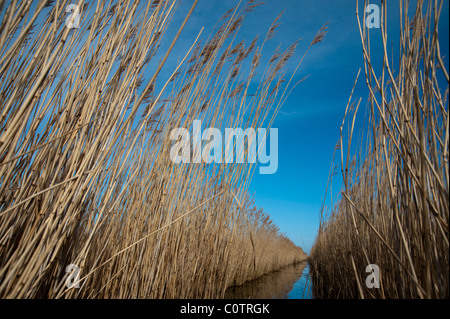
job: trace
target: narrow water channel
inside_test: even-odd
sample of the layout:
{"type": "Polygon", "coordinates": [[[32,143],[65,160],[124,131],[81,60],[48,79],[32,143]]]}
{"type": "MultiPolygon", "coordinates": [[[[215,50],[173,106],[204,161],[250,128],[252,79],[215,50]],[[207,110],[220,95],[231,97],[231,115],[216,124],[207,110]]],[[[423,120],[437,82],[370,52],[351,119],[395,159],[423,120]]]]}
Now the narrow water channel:
{"type": "Polygon", "coordinates": [[[237,286],[228,288],[225,295],[225,299],[311,299],[312,295],[310,287],[309,272],[309,266],[307,262],[302,262],[282,268],[278,271],[265,275],[255,280],[248,282],[241,286],[237,286]]]}

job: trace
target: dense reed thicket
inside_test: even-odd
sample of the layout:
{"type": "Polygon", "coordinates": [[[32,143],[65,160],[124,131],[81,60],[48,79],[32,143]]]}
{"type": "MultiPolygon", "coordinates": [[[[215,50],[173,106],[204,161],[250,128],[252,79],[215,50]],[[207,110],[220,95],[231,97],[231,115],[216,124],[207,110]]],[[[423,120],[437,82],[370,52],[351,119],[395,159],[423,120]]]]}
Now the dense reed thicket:
{"type": "Polygon", "coordinates": [[[340,165],[343,178],[341,197],[336,205],[331,205],[331,211],[323,210],[322,222],[310,256],[313,291],[315,298],[449,298],[449,168],[448,67],[445,66],[439,44],[438,27],[443,1],[432,0],[428,1],[418,0],[416,7],[409,7],[409,1],[400,0],[400,21],[399,59],[393,62],[388,46],[386,1],[381,7],[381,29],[375,29],[370,32],[381,32],[383,61],[380,67],[373,65],[373,56],[379,54],[370,46],[369,31],[357,13],[363,47],[366,81],[369,92],[367,128],[360,137],[360,147],[351,150],[352,139],[358,119],[357,113],[361,100],[347,106],[346,117],[354,113],[346,135],[343,122],[341,129],[341,140],[336,149],[340,154],[340,165]],[[369,263],[378,265],[380,273],[380,288],[370,288],[366,287],[366,267],[369,263]],[[349,140],[344,146],[344,137],[349,140]]]}
{"type": "MultiPolygon", "coordinates": [[[[13,1],[9,4],[0,0],[0,106],[0,298],[206,298],[223,297],[227,287],[241,283],[305,258],[304,252],[283,235],[266,214],[256,208],[246,192],[256,164],[174,164],[170,159],[170,130],[179,127],[191,128],[193,120],[201,119],[204,127],[270,127],[292,84],[292,77],[284,79],[285,67],[297,44],[276,51],[263,71],[258,73],[264,43],[273,36],[277,20],[269,27],[262,43],[256,38],[248,43],[235,41],[244,17],[258,5],[254,0],[237,6],[225,14],[203,45],[200,34],[165,78],[161,71],[197,2],[195,0],[174,38],[164,38],[177,6],[177,1],[113,1],[77,2],[81,10],[79,29],[65,26],[67,1],[13,1]],[[79,288],[67,288],[66,280],[71,279],[70,264],[79,266],[79,288]]],[[[321,41],[323,29],[311,44],[321,41]]]]}

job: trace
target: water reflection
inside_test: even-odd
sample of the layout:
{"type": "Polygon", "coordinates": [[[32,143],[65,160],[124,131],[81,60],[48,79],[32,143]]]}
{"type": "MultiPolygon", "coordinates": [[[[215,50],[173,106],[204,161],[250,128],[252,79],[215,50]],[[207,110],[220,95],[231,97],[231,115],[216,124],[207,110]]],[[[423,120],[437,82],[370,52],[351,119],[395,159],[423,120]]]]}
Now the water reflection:
{"type": "Polygon", "coordinates": [[[306,266],[303,271],[301,278],[295,282],[295,283],[292,290],[290,291],[288,295],[288,299],[311,299],[313,298],[311,286],[311,282],[309,272],[309,264],[306,264],[306,266]]]}
{"type": "Polygon", "coordinates": [[[227,289],[225,296],[226,299],[298,299],[311,298],[309,283],[309,265],[305,262],[303,262],[288,266],[276,272],[263,276],[259,279],[248,282],[241,286],[231,287],[227,289]]]}

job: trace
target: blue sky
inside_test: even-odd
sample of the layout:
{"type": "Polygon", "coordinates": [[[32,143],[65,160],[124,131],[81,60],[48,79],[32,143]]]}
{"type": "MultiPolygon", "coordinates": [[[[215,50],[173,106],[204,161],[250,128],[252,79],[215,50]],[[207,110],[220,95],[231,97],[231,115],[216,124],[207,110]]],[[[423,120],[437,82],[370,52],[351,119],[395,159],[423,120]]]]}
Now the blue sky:
{"type": "MultiPolygon", "coordinates": [[[[301,39],[296,56],[292,59],[288,73],[292,71],[319,29],[328,22],[328,32],[323,42],[312,47],[294,79],[298,80],[309,74],[308,79],[295,88],[283,106],[273,126],[278,128],[279,151],[278,156],[278,171],[272,175],[261,175],[255,172],[249,191],[254,194],[256,205],[263,208],[286,235],[297,244],[309,252],[313,244],[319,225],[320,208],[325,194],[331,161],[347,103],[359,68],[363,68],[353,98],[363,97],[360,113],[364,114],[367,93],[364,76],[362,49],[355,12],[356,4],[355,0],[278,0],[268,2],[248,15],[239,36],[250,42],[256,34],[264,36],[268,27],[280,12],[284,10],[275,38],[271,43],[273,51],[280,42],[285,48],[296,40],[301,39]]],[[[173,53],[172,59],[177,59],[177,51],[181,54],[193,40],[203,25],[207,35],[220,16],[238,2],[233,0],[219,1],[210,1],[200,0],[173,53]]],[[[389,41],[394,40],[394,50],[398,35],[398,1],[391,1],[388,10],[389,41]]],[[[448,66],[448,0],[442,11],[440,32],[441,50],[448,66]]],[[[376,63],[381,58],[379,30],[372,28],[373,54],[376,63]]],[[[182,13],[188,11],[192,1],[184,1],[173,21],[174,25],[179,25],[184,17],[182,13]]],[[[360,1],[360,13],[364,2],[360,1]]],[[[379,5],[381,1],[371,1],[379,5]]]]}

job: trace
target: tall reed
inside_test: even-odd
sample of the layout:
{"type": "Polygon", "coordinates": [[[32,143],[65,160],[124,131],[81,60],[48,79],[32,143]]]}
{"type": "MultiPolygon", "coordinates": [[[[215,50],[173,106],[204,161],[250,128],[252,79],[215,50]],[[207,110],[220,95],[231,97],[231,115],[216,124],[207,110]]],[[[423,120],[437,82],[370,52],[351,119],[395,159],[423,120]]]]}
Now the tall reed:
{"type": "Polygon", "coordinates": [[[256,208],[246,192],[255,168],[255,164],[174,164],[170,159],[170,130],[180,127],[190,128],[195,119],[201,119],[205,127],[269,127],[286,97],[293,76],[284,84],[285,65],[294,52],[296,43],[283,51],[277,50],[262,74],[257,74],[264,45],[272,36],[277,24],[271,25],[263,42],[237,43],[236,38],[245,16],[259,4],[254,1],[239,5],[226,13],[203,45],[200,33],[168,76],[162,71],[175,44],[196,5],[196,0],[174,38],[164,38],[179,3],[174,0],[77,2],[81,9],[79,29],[65,27],[67,1],[13,1],[8,5],[1,0],[0,52],[0,298],[222,298],[228,285],[236,285],[305,258],[304,252],[281,233],[266,214],[256,208]],[[73,283],[70,270],[71,263],[80,268],[79,281],[73,283]],[[80,288],[68,286],[66,280],[80,288]]]}
{"type": "Polygon", "coordinates": [[[336,149],[340,154],[340,166],[343,178],[341,196],[336,205],[331,202],[331,211],[323,210],[321,224],[315,243],[311,252],[311,271],[314,295],[318,298],[449,298],[449,168],[448,67],[444,63],[439,44],[438,27],[443,1],[431,1],[418,0],[415,8],[409,6],[409,1],[400,0],[400,22],[399,57],[395,62],[388,48],[386,1],[381,6],[381,29],[370,32],[381,32],[382,45],[381,52],[377,52],[371,44],[368,29],[357,13],[364,56],[364,68],[369,95],[368,106],[369,117],[360,126],[368,125],[359,138],[360,145],[352,150],[352,137],[359,120],[357,114],[361,99],[353,103],[350,96],[344,121],[348,121],[348,135],[344,131],[345,122],[341,127],[341,139],[336,149]],[[377,264],[380,272],[380,288],[369,288],[365,281],[374,282],[365,268],[370,264],[377,264]],[[381,68],[371,62],[378,53],[383,55],[381,68]],[[346,120],[352,113],[354,118],[346,120]]]}

